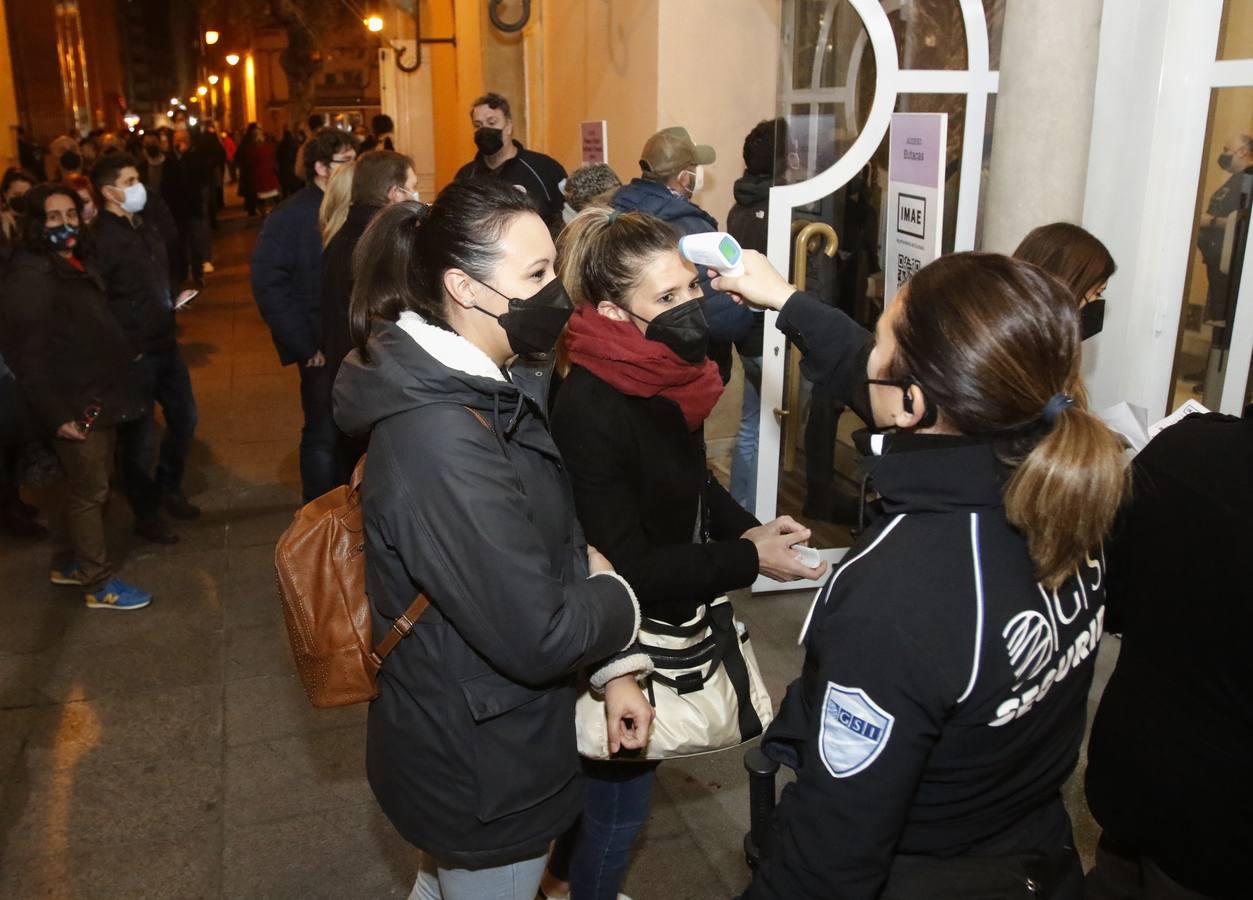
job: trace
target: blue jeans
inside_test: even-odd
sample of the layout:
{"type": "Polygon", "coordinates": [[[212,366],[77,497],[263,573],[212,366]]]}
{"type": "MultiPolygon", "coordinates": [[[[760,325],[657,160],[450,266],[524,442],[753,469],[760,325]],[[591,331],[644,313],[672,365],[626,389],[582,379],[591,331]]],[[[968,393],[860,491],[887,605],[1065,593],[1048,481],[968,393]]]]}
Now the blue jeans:
{"type": "Polygon", "coordinates": [[[333,419],[332,396],[334,373],[330,366],[309,367],[300,361],[299,366],[302,411],[305,417],[300,440],[299,457],[303,502],[311,502],[336,487],[347,484],[349,473],[345,470],[339,445],[340,436],[333,419]]]}
{"type": "Polygon", "coordinates": [[[422,853],[418,875],[407,900],[534,900],[538,891],[546,860],[545,856],[502,866],[475,870],[444,868],[427,854],[422,853]]]}
{"type": "Polygon", "coordinates": [[[730,480],[730,494],[742,507],[751,512],[755,509],[756,494],[762,357],[748,357],[741,355],[741,360],[744,370],[744,389],[741,410],[741,419],[732,460],[730,480]]]}
{"type": "Polygon", "coordinates": [[[154,476],[151,469],[155,448],[155,430],[154,411],[137,420],[117,426],[119,454],[127,495],[137,518],[143,519],[157,513],[162,493],[172,493],[180,490],[188,455],[198,420],[198,412],[188,369],[178,349],[144,353],[143,359],[147,380],[148,399],[160,405],[166,426],[154,476]]]}
{"type": "Polygon", "coordinates": [[[622,763],[585,761],[586,789],[584,810],[570,868],[571,900],[616,900],[629,862],[631,846],[648,817],[657,763],[622,763]]]}

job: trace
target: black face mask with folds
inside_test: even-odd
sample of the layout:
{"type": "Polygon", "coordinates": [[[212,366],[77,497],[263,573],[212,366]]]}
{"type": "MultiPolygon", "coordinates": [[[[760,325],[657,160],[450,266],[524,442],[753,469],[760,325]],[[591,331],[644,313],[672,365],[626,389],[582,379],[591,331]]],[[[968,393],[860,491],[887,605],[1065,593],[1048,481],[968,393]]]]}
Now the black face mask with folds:
{"type": "Polygon", "coordinates": [[[1085,341],[1102,331],[1105,312],[1105,298],[1099,297],[1082,306],[1079,312],[1081,340],[1085,341]]]}
{"type": "Polygon", "coordinates": [[[647,325],[645,338],[662,344],[670,349],[681,359],[691,365],[702,365],[708,357],[709,329],[699,300],[691,300],[669,309],[650,320],[644,319],[629,310],[624,310],[630,315],[647,325]]]}
{"type": "Polygon", "coordinates": [[[481,127],[475,131],[474,138],[475,145],[484,156],[491,156],[500,151],[504,146],[503,130],[499,128],[481,127]]]}
{"type": "Polygon", "coordinates": [[[872,348],[872,343],[868,341],[858,353],[854,363],[854,376],[851,391],[847,406],[865,423],[868,430],[875,432],[885,430],[877,426],[875,422],[870,398],[868,377],[867,373],[869,356],[872,348]]]}
{"type": "Polygon", "coordinates": [[[498,321],[505,332],[512,350],[519,355],[531,355],[551,352],[574,310],[574,306],[560,280],[555,278],[529,298],[509,298],[489,284],[479,282],[509,301],[509,310],[505,313],[496,315],[480,307],[475,308],[498,321]]]}
{"type": "Polygon", "coordinates": [[[1219,166],[1226,171],[1232,171],[1233,153],[1225,152],[1220,154],[1217,161],[1219,166]]]}

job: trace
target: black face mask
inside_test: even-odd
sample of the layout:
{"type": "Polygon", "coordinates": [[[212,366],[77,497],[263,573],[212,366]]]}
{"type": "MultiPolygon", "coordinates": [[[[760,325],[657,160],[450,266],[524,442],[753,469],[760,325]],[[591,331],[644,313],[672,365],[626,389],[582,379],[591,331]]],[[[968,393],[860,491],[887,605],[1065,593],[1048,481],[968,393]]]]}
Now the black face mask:
{"type": "Polygon", "coordinates": [[[81,155],[73,151],[67,151],[60,156],[60,165],[63,170],[76,170],[82,166],[82,159],[81,155]]]}
{"type": "Polygon", "coordinates": [[[14,213],[18,215],[25,215],[27,211],[27,202],[25,194],[20,194],[11,197],[6,204],[9,209],[14,213]]]}
{"type": "MultiPolygon", "coordinates": [[[[854,364],[856,368],[848,405],[866,424],[867,430],[873,433],[892,431],[896,426],[881,426],[875,420],[870,395],[870,385],[875,384],[899,388],[903,394],[903,408],[906,413],[913,414],[914,400],[910,389],[914,386],[923,387],[914,377],[899,379],[870,379],[867,373],[869,356],[873,345],[868,342],[858,354],[854,364]]],[[[922,417],[912,429],[927,428],[934,425],[938,417],[936,408],[928,401],[922,417]]]]}
{"type": "Polygon", "coordinates": [[[474,141],[477,148],[484,156],[491,156],[497,153],[504,147],[503,130],[499,128],[481,127],[475,131],[474,141]]]}
{"type": "Polygon", "coordinates": [[[543,354],[551,352],[574,310],[574,306],[560,280],[555,278],[529,298],[509,298],[488,284],[479,282],[509,301],[509,310],[504,314],[496,315],[480,307],[474,308],[498,321],[505,332],[512,350],[519,355],[543,354]]]}
{"type": "Polygon", "coordinates": [[[154,159],[161,155],[161,151],[160,147],[153,145],[144,146],[144,152],[149,158],[154,159]]]}
{"type": "Polygon", "coordinates": [[[1103,320],[1105,312],[1105,301],[1104,297],[1098,297],[1083,306],[1079,312],[1081,340],[1087,340],[1103,330],[1103,320]]]}
{"type": "Polygon", "coordinates": [[[1221,168],[1230,172],[1233,160],[1233,153],[1225,152],[1218,157],[1218,163],[1221,168]]]}
{"type": "Polygon", "coordinates": [[[644,319],[629,310],[624,310],[630,315],[642,322],[648,323],[644,338],[663,344],[690,365],[700,365],[707,359],[709,340],[709,329],[699,300],[691,300],[669,309],[650,320],[644,319]]]}

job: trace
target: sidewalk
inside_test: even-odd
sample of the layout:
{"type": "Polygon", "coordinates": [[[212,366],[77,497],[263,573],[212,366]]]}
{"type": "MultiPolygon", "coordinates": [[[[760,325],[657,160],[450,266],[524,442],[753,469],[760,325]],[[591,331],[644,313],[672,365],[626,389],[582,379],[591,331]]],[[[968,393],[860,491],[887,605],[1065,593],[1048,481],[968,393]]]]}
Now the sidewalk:
{"type": "MultiPolygon", "coordinates": [[[[130,511],[120,497],[110,505],[111,539],[124,577],[155,593],[151,608],[127,614],[86,609],[77,590],[48,585],[48,544],[0,545],[0,577],[7,589],[0,605],[0,897],[188,897],[361,898],[406,896],[414,875],[414,855],[378,811],[364,777],[364,707],[318,711],[309,706],[295,677],[276,595],[271,551],[299,501],[297,447],[300,424],[297,372],[281,368],[248,289],[248,259],[258,226],[234,219],[215,240],[215,272],[202,295],[181,315],[181,343],[192,373],[201,418],[185,491],[205,510],[197,523],[176,523],[180,544],[157,548],[130,536],[130,511]]],[[[739,751],[662,765],[651,818],[623,890],[637,900],[728,898],[749,879],[741,850],[748,817],[746,780],[739,751]]],[[[796,592],[739,603],[775,702],[802,662],[795,638],[812,595],[796,592]]]]}

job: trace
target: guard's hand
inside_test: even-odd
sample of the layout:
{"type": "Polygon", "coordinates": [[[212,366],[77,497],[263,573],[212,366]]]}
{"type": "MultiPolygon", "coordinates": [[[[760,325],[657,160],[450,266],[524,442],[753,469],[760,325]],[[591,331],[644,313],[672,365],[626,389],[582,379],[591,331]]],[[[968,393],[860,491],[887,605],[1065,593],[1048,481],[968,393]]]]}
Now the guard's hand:
{"type": "Polygon", "coordinates": [[[60,439],[82,442],[87,439],[87,434],[78,423],[74,421],[63,423],[56,431],[56,437],[60,439]]]}
{"type": "Polygon", "coordinates": [[[716,271],[710,270],[712,277],[711,286],[713,290],[727,292],[756,307],[778,311],[797,290],[780,274],[763,254],[753,250],[743,250],[742,263],[746,272],[739,276],[717,275],[716,271]]]}
{"type": "Polygon", "coordinates": [[[629,674],[608,681],[605,690],[606,719],[610,754],[616,753],[620,749],[640,749],[647,745],[655,711],[638,685],[635,675],[629,674]]]}
{"type": "Polygon", "coordinates": [[[615,569],[608,559],[593,546],[589,544],[587,548],[589,571],[591,575],[595,575],[605,573],[614,573],[615,569]]]}
{"type": "Polygon", "coordinates": [[[313,357],[306,361],[305,366],[311,368],[325,366],[326,362],[323,352],[319,350],[313,357]]]}

